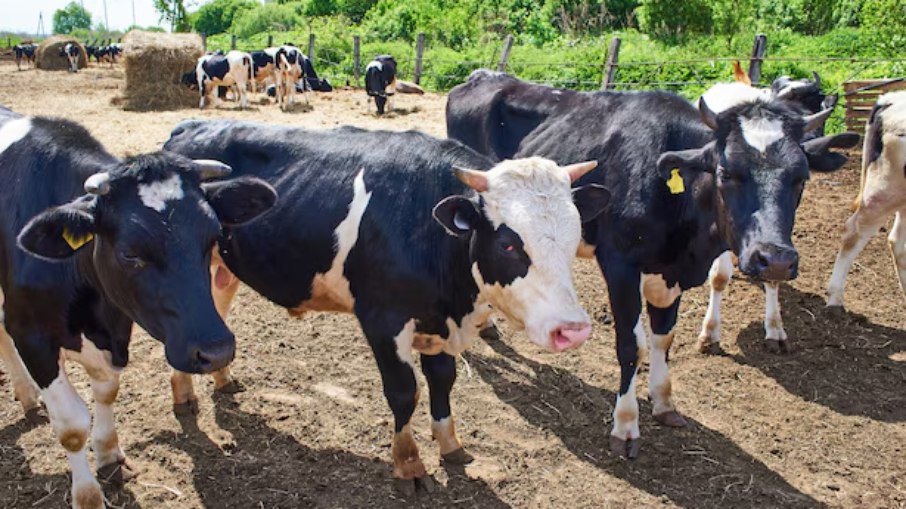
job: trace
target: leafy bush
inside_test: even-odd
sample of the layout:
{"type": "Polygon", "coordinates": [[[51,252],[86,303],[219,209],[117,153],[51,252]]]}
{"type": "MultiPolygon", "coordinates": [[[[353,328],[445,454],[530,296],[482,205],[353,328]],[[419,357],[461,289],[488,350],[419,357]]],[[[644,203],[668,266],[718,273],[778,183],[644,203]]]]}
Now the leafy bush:
{"type": "Polygon", "coordinates": [[[247,10],[242,10],[234,17],[230,32],[241,37],[249,37],[261,33],[271,31],[285,31],[294,29],[301,26],[301,19],[296,10],[297,4],[284,4],[268,3],[255,6],[247,10]]]}
{"type": "Polygon", "coordinates": [[[55,11],[53,17],[53,32],[57,34],[70,34],[75,29],[80,29],[89,30],[91,27],[91,13],[74,1],[67,4],[64,8],[55,11]]]}
{"type": "Polygon", "coordinates": [[[233,23],[235,17],[245,11],[255,8],[257,4],[252,0],[215,0],[211,2],[203,5],[192,15],[192,24],[195,31],[209,35],[222,33],[228,30],[233,23]]]}

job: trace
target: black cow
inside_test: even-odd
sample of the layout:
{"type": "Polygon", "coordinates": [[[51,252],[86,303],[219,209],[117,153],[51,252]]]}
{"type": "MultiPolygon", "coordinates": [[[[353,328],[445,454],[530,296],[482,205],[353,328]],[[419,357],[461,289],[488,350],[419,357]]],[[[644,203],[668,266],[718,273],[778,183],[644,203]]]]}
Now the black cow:
{"type": "MultiPolygon", "coordinates": [[[[454,431],[449,397],[456,375],[455,357],[475,339],[494,307],[539,345],[558,352],[584,343],[592,329],[587,315],[577,302],[570,269],[580,235],[580,215],[587,219],[599,214],[610,194],[600,186],[580,187],[570,196],[570,182],[595,166],[593,162],[562,168],[540,157],[497,164],[456,142],[436,139],[418,132],[374,132],[345,127],[325,132],[228,121],[186,121],[176,127],[164,148],[191,157],[221,157],[242,175],[256,175],[274,184],[282,200],[255,226],[225,229],[219,253],[226,265],[216,267],[214,288],[217,305],[225,313],[239,283],[230,273],[294,315],[316,310],[354,312],[376,357],[395,422],[392,450],[395,477],[414,489],[413,480],[426,476],[409,424],[418,396],[412,349],[421,353],[421,366],[430,386],[432,428],[445,461],[461,463],[469,459],[454,431]]],[[[194,399],[190,378],[173,381],[178,400],[194,399]]]]}
{"type": "Polygon", "coordinates": [[[738,96],[734,106],[716,114],[703,99],[698,109],[678,95],[664,92],[609,92],[581,93],[528,84],[506,75],[481,70],[449,93],[447,109],[448,135],[498,159],[536,155],[559,161],[596,159],[604,169],[579,180],[579,184],[601,183],[613,192],[612,206],[592,223],[584,224],[584,245],[579,254],[596,257],[606,279],[614,316],[621,376],[611,439],[613,451],[634,458],[639,450],[638,409],[635,392],[639,352],[648,343],[641,317],[644,296],[652,328],[649,388],[656,420],[671,427],[686,424],[672,403],[667,359],[682,290],[702,285],[716,256],[731,249],[739,258],[740,270],[748,276],[775,283],[797,277],[798,255],[790,239],[795,214],[810,168],[827,170],[827,141],[853,142],[852,137],[820,139],[801,145],[803,135],[824,120],[829,110],[806,118],[779,100],[738,96]]]}
{"type": "Polygon", "coordinates": [[[74,508],[103,508],[103,494],[89,467],[86,449],[92,419],[86,406],[68,380],[62,361],[71,360],[84,365],[90,378],[96,404],[92,446],[102,479],[129,473],[114,428],[113,406],[119,386],[119,373],[126,366],[133,321],[164,344],[167,359],[173,367],[195,373],[217,371],[233,359],[235,339],[217,313],[210,296],[210,251],[223,225],[238,224],[254,218],[276,201],[273,189],[262,181],[248,178],[201,185],[203,178],[227,175],[229,167],[213,161],[195,161],[170,153],[143,155],[121,161],[111,155],[80,125],[61,119],[23,117],[0,108],[0,178],[4,183],[0,205],[0,285],[2,289],[4,318],[0,333],[0,356],[12,375],[14,389],[27,413],[38,407],[33,379],[46,406],[56,437],[67,451],[72,471],[72,499],[74,508]]]}
{"type": "MultiPolygon", "coordinates": [[[[378,114],[383,114],[390,97],[394,95],[396,84],[396,74],[397,64],[394,58],[389,55],[382,55],[377,57],[366,66],[365,77],[365,83],[367,95],[374,98],[378,114]]],[[[387,109],[392,111],[392,105],[387,109]]]]}
{"type": "Polygon", "coordinates": [[[69,65],[68,71],[72,72],[78,72],[80,55],[81,51],[78,45],[74,43],[67,43],[60,48],[59,55],[61,57],[67,58],[69,65]]]}
{"type": "Polygon", "coordinates": [[[32,67],[34,66],[36,48],[37,50],[37,45],[32,43],[25,43],[23,44],[18,44],[14,46],[15,58],[18,70],[21,70],[21,62],[25,59],[26,64],[32,67]]]}

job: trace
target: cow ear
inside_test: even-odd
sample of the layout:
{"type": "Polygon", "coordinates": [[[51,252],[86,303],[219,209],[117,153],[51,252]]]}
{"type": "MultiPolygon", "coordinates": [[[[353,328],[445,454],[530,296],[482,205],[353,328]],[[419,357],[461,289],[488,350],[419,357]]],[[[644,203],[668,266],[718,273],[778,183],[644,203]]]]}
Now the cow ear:
{"type": "Polygon", "coordinates": [[[450,234],[461,238],[465,238],[474,230],[478,227],[482,218],[475,203],[463,196],[450,196],[439,202],[434,208],[432,214],[435,220],[443,226],[450,234]]]}
{"type": "Polygon", "coordinates": [[[843,166],[848,160],[847,156],[843,154],[831,151],[830,148],[851,148],[857,145],[860,138],[857,133],[849,132],[822,137],[802,143],[802,147],[806,154],[810,169],[819,172],[829,172],[837,170],[843,166]]]}
{"type": "Polygon", "coordinates": [[[81,198],[73,202],[46,210],[29,221],[18,235],[17,242],[20,248],[29,253],[40,258],[52,261],[65,259],[70,257],[93,240],[95,227],[93,211],[94,199],[81,198]]]}
{"type": "Polygon", "coordinates": [[[677,151],[670,151],[662,153],[658,160],[658,173],[666,178],[670,178],[672,170],[679,169],[681,173],[698,172],[714,173],[716,169],[716,163],[714,155],[714,143],[712,142],[699,149],[692,149],[677,151]]]}
{"type": "Polygon", "coordinates": [[[603,186],[596,184],[590,184],[573,189],[572,194],[574,203],[579,213],[582,223],[588,222],[594,219],[602,213],[610,202],[611,194],[609,190],[603,186]]]}
{"type": "Polygon", "coordinates": [[[275,189],[261,179],[249,177],[241,177],[224,181],[202,184],[202,189],[208,202],[214,210],[222,224],[226,226],[236,226],[244,224],[262,215],[274,206],[278,196],[275,189]]]}

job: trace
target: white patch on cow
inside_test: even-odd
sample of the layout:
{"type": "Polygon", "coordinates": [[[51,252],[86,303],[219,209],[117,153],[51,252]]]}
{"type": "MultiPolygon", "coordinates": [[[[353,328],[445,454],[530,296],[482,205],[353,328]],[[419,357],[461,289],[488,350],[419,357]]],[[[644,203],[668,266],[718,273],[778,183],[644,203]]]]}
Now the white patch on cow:
{"type": "Polygon", "coordinates": [[[449,330],[449,335],[445,340],[443,348],[444,352],[452,356],[457,356],[461,354],[479,338],[480,331],[485,325],[490,318],[493,311],[490,305],[481,299],[474,304],[474,309],[463,317],[459,325],[451,318],[447,318],[446,324],[449,330]]]}
{"type": "Polygon", "coordinates": [[[362,218],[367,208],[373,193],[367,190],[364,181],[364,168],[355,177],[353,184],[353,198],[349,205],[348,214],[334,230],[334,237],[336,245],[336,254],[328,271],[324,273],[316,274],[312,281],[311,292],[313,305],[325,301],[336,305],[339,309],[351,312],[353,308],[354,298],[349,289],[349,283],[343,272],[345,263],[350,251],[355,245],[357,241],[362,218]]]}
{"type": "Polygon", "coordinates": [[[185,196],[182,187],[182,180],[178,174],[174,174],[166,180],[157,181],[147,184],[140,184],[138,187],[138,193],[144,205],[159,212],[163,212],[166,207],[166,202],[171,201],[180,200],[185,196]]]}
{"type": "Polygon", "coordinates": [[[0,129],[0,155],[13,144],[24,138],[30,131],[32,126],[31,119],[27,117],[23,117],[12,120],[4,124],[0,129]]]}
{"type": "Polygon", "coordinates": [[[113,379],[104,381],[91,378],[91,383],[95,401],[95,407],[94,422],[91,435],[92,439],[92,448],[95,454],[96,465],[100,467],[116,463],[125,459],[125,455],[119,445],[118,438],[115,427],[115,420],[113,407],[119,388],[119,376],[113,379]]]}
{"type": "Polygon", "coordinates": [[[649,340],[646,328],[644,326],[642,314],[640,313],[636,324],[633,329],[636,339],[639,362],[641,363],[644,358],[647,357],[649,349],[649,340]]]}
{"type": "Polygon", "coordinates": [[[100,349],[90,340],[83,336],[82,338],[81,351],[62,349],[62,354],[66,360],[76,362],[83,366],[92,379],[102,381],[109,381],[118,378],[122,369],[112,365],[112,355],[110,351],[100,349]]]}
{"type": "Polygon", "coordinates": [[[394,342],[396,343],[397,355],[402,362],[408,365],[414,370],[415,368],[413,356],[413,343],[415,332],[415,319],[409,319],[402,329],[394,338],[394,342]]]}
{"type": "Polygon", "coordinates": [[[787,335],[783,327],[779,301],[779,283],[764,282],[765,296],[765,318],[764,322],[765,330],[765,339],[783,341],[787,340],[787,335]]]}
{"type": "Polygon", "coordinates": [[[659,308],[666,308],[671,306],[682,293],[679,283],[675,283],[673,287],[668,288],[662,275],[658,274],[642,274],[641,287],[642,294],[646,301],[659,308]]]}
{"type": "Polygon", "coordinates": [[[777,94],[777,98],[783,98],[791,93],[794,89],[806,87],[812,84],[807,82],[801,81],[788,81],[783,87],[777,94]]]}
{"type": "Polygon", "coordinates": [[[537,157],[502,162],[485,173],[489,183],[488,191],[482,193],[485,214],[495,228],[505,224],[520,236],[531,263],[526,275],[505,286],[485,283],[477,264],[473,264],[473,276],[486,300],[517,326],[524,326],[530,339],[541,347],[552,348],[551,334],[556,328],[566,324],[591,324],[588,315],[578,302],[572,278],[572,263],[579,246],[581,227],[578,212],[573,203],[570,188],[570,179],[567,172],[549,160],[537,157]]]}
{"type": "Polygon", "coordinates": [[[199,200],[199,206],[202,210],[205,215],[216,221],[220,221],[216,213],[209,203],[203,198],[199,200]]]}
{"type": "Polygon", "coordinates": [[[632,377],[628,390],[625,394],[617,396],[617,400],[613,412],[613,419],[614,423],[611,435],[622,440],[633,439],[638,439],[640,435],[638,417],[638,403],[636,393],[636,388],[637,372],[632,377]]]}
{"type": "Polygon", "coordinates": [[[740,125],[744,139],[751,146],[760,152],[765,152],[770,145],[784,138],[783,125],[782,121],[777,119],[755,118],[751,119],[745,118],[740,118],[740,125]]]}
{"type": "Polygon", "coordinates": [[[705,347],[711,344],[720,342],[721,315],[720,313],[722,294],[730,280],[733,270],[732,251],[725,251],[713,263],[709,272],[710,294],[709,303],[699,336],[700,346],[705,347]]]}
{"type": "MultiPolygon", "coordinates": [[[[768,101],[772,98],[770,89],[760,89],[738,82],[732,83],[719,83],[714,85],[701,96],[713,112],[719,113],[741,104],[745,103],[761,101],[768,101]]],[[[694,104],[698,107],[698,101],[694,104]]]]}
{"type": "Polygon", "coordinates": [[[652,413],[658,415],[675,409],[671,397],[671,384],[667,356],[672,340],[672,334],[652,334],[650,355],[649,394],[653,404],[652,413]]]}
{"type": "Polygon", "coordinates": [[[383,64],[379,61],[376,60],[371,62],[366,66],[366,71],[370,69],[376,68],[379,72],[383,70],[383,64]]]}

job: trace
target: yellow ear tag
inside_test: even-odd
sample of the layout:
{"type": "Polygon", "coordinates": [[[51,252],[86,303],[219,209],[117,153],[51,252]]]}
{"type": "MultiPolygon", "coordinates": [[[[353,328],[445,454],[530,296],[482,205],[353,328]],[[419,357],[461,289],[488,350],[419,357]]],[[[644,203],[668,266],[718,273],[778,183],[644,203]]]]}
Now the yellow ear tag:
{"type": "Polygon", "coordinates": [[[671,176],[666,182],[671,194],[680,194],[684,192],[684,183],[678,168],[671,169],[671,176]]]}
{"type": "Polygon", "coordinates": [[[92,240],[93,240],[93,236],[90,232],[84,236],[78,237],[74,236],[68,229],[64,229],[62,236],[67,243],[73,251],[77,250],[92,240]]]}

